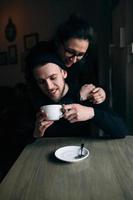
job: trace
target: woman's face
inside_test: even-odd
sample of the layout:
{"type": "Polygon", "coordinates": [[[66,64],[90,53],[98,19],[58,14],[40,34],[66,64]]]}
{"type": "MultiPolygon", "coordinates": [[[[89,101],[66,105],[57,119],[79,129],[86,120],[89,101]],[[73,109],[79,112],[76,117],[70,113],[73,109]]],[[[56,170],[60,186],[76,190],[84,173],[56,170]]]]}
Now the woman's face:
{"type": "Polygon", "coordinates": [[[58,50],[59,55],[66,66],[67,67],[69,68],[70,67],[75,63],[81,60],[85,54],[89,46],[89,41],[84,39],[71,38],[70,40],[69,38],[69,40],[65,42],[60,44],[60,46],[58,50]]]}

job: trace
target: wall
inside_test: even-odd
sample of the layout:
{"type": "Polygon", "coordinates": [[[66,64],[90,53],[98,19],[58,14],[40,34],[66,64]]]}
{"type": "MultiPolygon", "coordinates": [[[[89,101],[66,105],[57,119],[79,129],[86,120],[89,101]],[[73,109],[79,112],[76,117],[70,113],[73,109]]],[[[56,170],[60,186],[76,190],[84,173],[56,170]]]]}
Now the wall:
{"type": "Polygon", "coordinates": [[[111,51],[111,58],[112,74],[113,96],[113,107],[117,112],[121,114],[126,121],[127,125],[129,129],[129,133],[133,135],[133,122],[132,124],[133,118],[133,80],[132,76],[133,72],[133,54],[131,54],[131,50],[130,48],[131,44],[133,41],[133,28],[132,24],[133,14],[132,10],[133,8],[133,1],[131,0],[121,0],[116,8],[115,8],[112,13],[113,35],[112,39],[113,47],[111,51]],[[120,27],[124,27],[125,36],[124,40],[125,38],[124,46],[120,48],[120,27]]]}
{"type": "Polygon", "coordinates": [[[18,63],[16,64],[0,66],[0,85],[9,85],[13,86],[18,82],[24,82],[24,74],[22,73],[23,63],[24,65],[23,58],[26,53],[24,47],[24,35],[36,32],[39,34],[39,40],[48,40],[53,34],[57,26],[69,16],[72,12],[76,12],[82,15],[92,24],[97,31],[98,24],[100,19],[99,12],[100,1],[96,0],[90,5],[87,0],[84,0],[84,4],[81,0],[70,0],[72,1],[64,0],[40,0],[36,1],[28,0],[19,1],[15,0],[3,0],[0,4],[0,28],[1,26],[0,33],[0,51],[8,51],[9,45],[16,44],[18,53],[18,63]],[[9,17],[11,17],[17,29],[17,36],[15,42],[8,42],[5,37],[4,33],[9,17]],[[93,14],[96,13],[96,15],[93,14]]]}
{"type": "Polygon", "coordinates": [[[127,41],[127,52],[126,63],[127,85],[127,93],[126,97],[127,101],[127,110],[126,115],[128,126],[131,134],[132,132],[133,134],[133,53],[131,53],[131,43],[133,43],[133,27],[132,23],[133,15],[132,9],[133,11],[133,2],[132,0],[128,0],[127,2],[126,19],[125,25],[126,31],[127,41]]]}
{"type": "Polygon", "coordinates": [[[126,9],[125,1],[121,0],[123,1],[119,1],[119,3],[114,9],[112,12],[112,42],[114,46],[113,45],[112,52],[111,62],[112,68],[112,79],[113,97],[113,106],[115,110],[119,113],[125,118],[126,118],[126,43],[122,48],[120,45],[120,29],[121,27],[125,28],[125,23],[126,9]]]}

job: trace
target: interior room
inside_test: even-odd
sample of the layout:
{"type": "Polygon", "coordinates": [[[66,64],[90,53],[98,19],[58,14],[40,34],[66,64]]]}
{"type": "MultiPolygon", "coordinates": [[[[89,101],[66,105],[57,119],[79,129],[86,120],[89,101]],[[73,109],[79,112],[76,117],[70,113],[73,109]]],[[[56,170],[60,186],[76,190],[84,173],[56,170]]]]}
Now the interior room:
{"type": "Polygon", "coordinates": [[[96,0],[92,2],[85,0],[84,3],[80,0],[76,1],[75,0],[69,1],[56,1],[52,0],[48,1],[14,1],[7,0],[5,1],[1,1],[0,10],[0,59],[1,59],[0,66],[0,86],[14,87],[16,84],[25,82],[23,70],[25,65],[24,60],[29,48],[37,43],[37,41],[48,40],[52,37],[53,33],[58,25],[63,21],[72,13],[78,13],[88,20],[88,22],[92,25],[92,29],[95,33],[97,38],[97,46],[98,50],[97,59],[97,71],[98,83],[105,87],[111,106],[112,104],[114,110],[118,112],[126,121],[131,134],[133,129],[132,121],[133,105],[132,78],[132,50],[133,46],[132,39],[133,32],[131,24],[132,14],[131,8],[133,7],[131,0],[123,1],[125,0],[96,0]],[[15,28],[14,38],[10,40],[6,34],[11,35],[7,29],[11,22],[15,28]]]}
{"type": "MultiPolygon", "coordinates": [[[[20,153],[23,148],[24,147],[19,145],[13,148],[15,149],[10,151],[10,142],[11,134],[17,120],[17,106],[18,102],[22,105],[21,109],[22,111],[25,106],[24,102],[27,101],[27,91],[25,77],[25,59],[32,47],[33,47],[41,41],[50,41],[59,25],[63,22],[73,13],[80,15],[91,25],[91,30],[95,39],[95,43],[92,55],[94,65],[90,69],[87,65],[88,74],[86,74],[88,82],[94,81],[94,84],[103,88],[106,93],[107,103],[118,115],[122,117],[126,124],[128,129],[129,135],[133,135],[133,84],[133,80],[132,76],[133,72],[133,28],[132,24],[133,12],[133,0],[81,0],[37,0],[1,0],[0,3],[0,97],[0,140],[2,141],[2,145],[0,145],[0,162],[6,163],[6,165],[0,166],[0,180],[4,177],[20,153]],[[15,157],[11,160],[6,161],[6,156],[11,157],[14,152],[16,153],[15,157]],[[9,135],[9,140],[6,139],[7,144],[6,149],[2,140],[8,137],[9,135]],[[1,174],[1,168],[5,170],[1,174]],[[3,148],[5,151],[3,154],[3,148]]],[[[98,135],[103,133],[99,131],[98,135]]],[[[113,196],[112,199],[116,199],[113,196]]]]}

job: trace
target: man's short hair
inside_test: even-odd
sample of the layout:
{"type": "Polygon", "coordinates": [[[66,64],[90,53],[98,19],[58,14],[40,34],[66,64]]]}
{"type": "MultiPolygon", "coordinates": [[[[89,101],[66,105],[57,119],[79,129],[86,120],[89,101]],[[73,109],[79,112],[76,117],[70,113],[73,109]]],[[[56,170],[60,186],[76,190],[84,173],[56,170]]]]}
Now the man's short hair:
{"type": "Polygon", "coordinates": [[[43,52],[41,52],[30,54],[30,58],[29,56],[28,61],[26,65],[25,73],[25,77],[28,82],[30,81],[30,82],[34,81],[33,70],[38,67],[42,66],[48,63],[53,63],[59,66],[60,68],[65,70],[66,68],[66,67],[62,61],[60,60],[59,56],[55,53],[48,53],[41,51],[43,52]]]}

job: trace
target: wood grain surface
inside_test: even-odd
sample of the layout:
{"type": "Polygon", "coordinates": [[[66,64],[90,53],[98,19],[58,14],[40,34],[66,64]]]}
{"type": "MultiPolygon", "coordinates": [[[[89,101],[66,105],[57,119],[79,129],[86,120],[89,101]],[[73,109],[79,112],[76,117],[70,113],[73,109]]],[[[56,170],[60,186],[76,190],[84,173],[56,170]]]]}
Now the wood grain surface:
{"type": "Polygon", "coordinates": [[[0,185],[0,200],[133,200],[133,136],[129,136],[124,139],[110,140],[94,140],[86,138],[46,138],[40,139],[26,147],[5,178],[0,185]],[[77,163],[68,163],[57,160],[54,155],[55,150],[66,145],[79,145],[84,142],[86,148],[90,151],[89,157],[77,163]]]}

